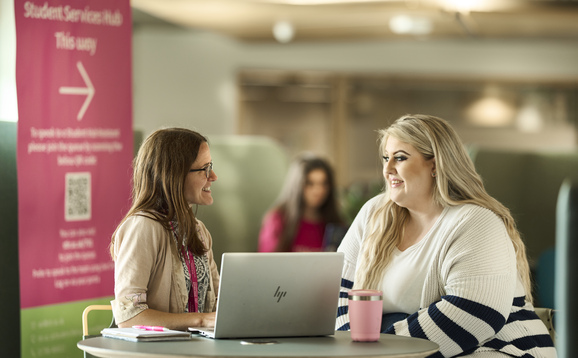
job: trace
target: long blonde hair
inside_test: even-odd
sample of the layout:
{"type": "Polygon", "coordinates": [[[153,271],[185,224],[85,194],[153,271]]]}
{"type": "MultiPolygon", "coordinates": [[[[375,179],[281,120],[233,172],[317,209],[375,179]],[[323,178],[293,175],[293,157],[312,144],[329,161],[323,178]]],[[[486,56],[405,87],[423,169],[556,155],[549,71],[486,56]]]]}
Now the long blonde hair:
{"type": "MultiPolygon", "coordinates": [[[[522,280],[526,293],[526,299],[531,303],[532,295],[530,273],[525,247],[509,210],[486,192],[482,181],[456,132],[445,120],[432,116],[416,114],[402,116],[387,128],[379,131],[380,148],[383,153],[388,137],[393,137],[416,148],[426,159],[436,158],[436,174],[433,193],[434,202],[443,207],[470,203],[489,209],[502,219],[515,249],[518,273],[522,280]]],[[[385,270],[391,259],[395,247],[400,243],[404,227],[409,215],[407,210],[391,201],[386,184],[385,194],[370,217],[367,233],[355,277],[355,287],[377,289],[380,285],[385,270]]]]}
{"type": "Polygon", "coordinates": [[[168,232],[172,231],[171,223],[176,222],[178,229],[179,248],[186,239],[185,245],[196,255],[201,255],[207,250],[197,236],[195,216],[185,197],[184,190],[185,180],[191,166],[195,161],[202,143],[207,142],[205,137],[194,131],[181,128],[168,128],[155,131],[143,142],[133,163],[132,196],[132,206],[112,235],[110,247],[111,256],[115,260],[114,245],[116,231],[131,216],[144,214],[161,224],[168,232]]]}

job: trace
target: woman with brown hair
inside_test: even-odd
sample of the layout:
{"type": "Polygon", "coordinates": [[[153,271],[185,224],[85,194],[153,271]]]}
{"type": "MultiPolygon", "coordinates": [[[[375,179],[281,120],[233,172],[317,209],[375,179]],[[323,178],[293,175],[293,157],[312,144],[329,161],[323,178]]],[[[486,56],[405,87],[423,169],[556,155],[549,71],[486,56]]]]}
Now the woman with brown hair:
{"type": "Polygon", "coordinates": [[[326,160],[308,153],[304,153],[296,158],[291,164],[282,190],[273,207],[264,217],[259,237],[259,251],[263,252],[314,251],[322,251],[324,236],[327,224],[334,224],[338,225],[342,223],[339,212],[337,201],[337,192],[332,168],[326,160]]]}
{"type": "Polygon", "coordinates": [[[185,330],[191,326],[213,326],[219,281],[218,269],[213,259],[211,235],[202,222],[197,219],[192,209],[192,205],[209,205],[213,203],[211,184],[217,180],[206,138],[197,132],[179,128],[169,128],[155,131],[142,144],[133,164],[132,206],[112,236],[110,249],[115,265],[115,299],[111,301],[116,322],[120,328],[135,325],[163,326],[172,329],[185,330]]]}

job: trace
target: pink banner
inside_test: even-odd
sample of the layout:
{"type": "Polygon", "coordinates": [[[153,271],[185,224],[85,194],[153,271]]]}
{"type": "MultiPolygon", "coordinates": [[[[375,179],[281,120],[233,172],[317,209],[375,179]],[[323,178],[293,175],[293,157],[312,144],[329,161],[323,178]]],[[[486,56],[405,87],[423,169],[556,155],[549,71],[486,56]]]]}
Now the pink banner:
{"type": "Polygon", "coordinates": [[[50,0],[32,1],[14,0],[17,46],[16,75],[19,117],[17,152],[19,216],[19,250],[21,307],[25,308],[113,295],[113,264],[108,253],[110,237],[129,205],[130,164],[133,150],[131,74],[131,16],[129,0],[50,0]]]}

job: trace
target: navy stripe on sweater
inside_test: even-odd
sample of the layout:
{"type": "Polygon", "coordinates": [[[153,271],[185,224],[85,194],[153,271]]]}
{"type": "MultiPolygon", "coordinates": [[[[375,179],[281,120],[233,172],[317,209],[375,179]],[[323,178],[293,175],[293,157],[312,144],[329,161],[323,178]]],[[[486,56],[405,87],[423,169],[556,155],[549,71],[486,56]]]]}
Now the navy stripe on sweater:
{"type": "Polygon", "coordinates": [[[431,318],[442,331],[464,350],[477,346],[479,342],[473,335],[446,316],[438,309],[436,305],[431,305],[428,309],[428,313],[431,318]]]}
{"type": "Polygon", "coordinates": [[[480,347],[474,347],[457,355],[454,357],[458,357],[467,356],[472,353],[480,347]]]}
{"type": "Polygon", "coordinates": [[[337,317],[339,317],[348,313],[348,306],[339,306],[338,309],[337,313],[337,317]]]}
{"type": "MultiPolygon", "coordinates": [[[[408,317],[407,319],[408,325],[408,329],[411,336],[419,338],[428,339],[427,335],[425,333],[421,327],[421,326],[418,320],[418,313],[416,312],[408,317]]],[[[387,329],[382,333],[386,333],[391,334],[396,334],[394,326],[394,324],[387,329]]]]}
{"type": "Polygon", "coordinates": [[[455,296],[443,296],[442,298],[459,308],[473,316],[478,318],[482,320],[492,327],[492,328],[496,334],[505,324],[506,320],[502,314],[492,308],[474,301],[473,301],[455,296]]]}
{"type": "MultiPolygon", "coordinates": [[[[342,278],[341,281],[341,287],[346,289],[350,289],[353,288],[353,282],[349,280],[342,278]]],[[[346,306],[339,306],[337,312],[337,317],[339,317],[348,314],[348,305],[344,305],[346,306]]],[[[340,291],[339,295],[339,299],[348,298],[348,292],[344,292],[340,291]]],[[[337,329],[338,330],[349,330],[350,328],[349,323],[347,323],[337,329]]]]}
{"type": "Polygon", "coordinates": [[[348,289],[352,289],[354,282],[343,278],[341,280],[341,287],[348,289]]]}
{"type": "Polygon", "coordinates": [[[512,345],[520,350],[525,351],[534,348],[554,347],[550,335],[535,335],[533,336],[527,336],[516,339],[511,342],[507,342],[496,338],[487,342],[482,346],[489,347],[494,349],[499,350],[509,345],[512,345]]]}
{"type": "Polygon", "coordinates": [[[513,306],[520,307],[524,307],[525,305],[525,296],[521,296],[519,297],[515,297],[513,301],[513,306]]]}
{"type": "Polygon", "coordinates": [[[428,339],[427,336],[421,327],[421,326],[418,320],[418,314],[414,313],[407,318],[409,331],[411,335],[411,336],[426,339],[428,339]]]}
{"type": "Polygon", "coordinates": [[[522,310],[513,313],[512,312],[508,318],[507,323],[510,323],[516,321],[521,321],[536,320],[540,319],[534,311],[526,310],[522,310]]]}

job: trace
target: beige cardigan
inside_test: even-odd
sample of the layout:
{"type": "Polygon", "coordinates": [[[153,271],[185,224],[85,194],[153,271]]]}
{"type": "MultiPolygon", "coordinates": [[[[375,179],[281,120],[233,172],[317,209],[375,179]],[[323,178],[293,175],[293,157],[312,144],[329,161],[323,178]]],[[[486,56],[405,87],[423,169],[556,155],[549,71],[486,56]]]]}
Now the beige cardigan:
{"type": "MultiPolygon", "coordinates": [[[[114,245],[115,263],[115,298],[111,302],[116,323],[121,323],[137,315],[148,308],[171,313],[184,313],[188,300],[188,295],[183,268],[172,233],[164,229],[162,225],[151,218],[139,215],[135,215],[128,218],[120,227],[116,233],[114,245]]],[[[210,284],[205,303],[205,312],[213,312],[216,308],[219,279],[218,269],[213,257],[211,236],[203,223],[197,220],[197,232],[208,250],[206,254],[208,259],[210,270],[210,284]]]]}

